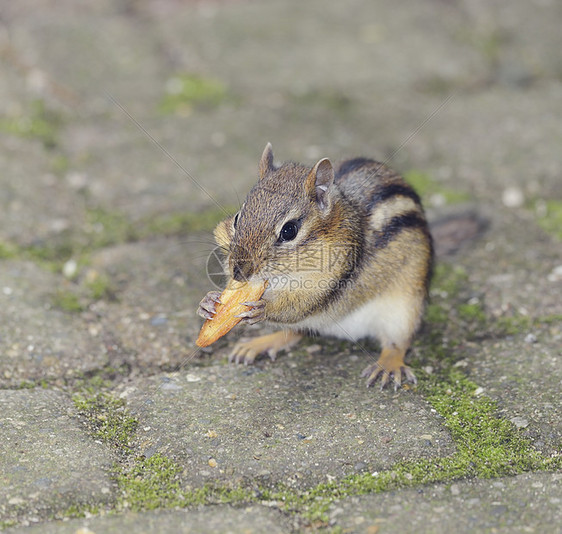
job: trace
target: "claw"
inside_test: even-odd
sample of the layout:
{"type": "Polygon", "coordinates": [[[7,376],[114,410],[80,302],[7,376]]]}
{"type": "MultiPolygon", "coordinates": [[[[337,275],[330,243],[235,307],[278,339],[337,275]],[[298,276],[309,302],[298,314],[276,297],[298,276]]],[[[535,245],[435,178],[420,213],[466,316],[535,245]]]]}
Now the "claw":
{"type": "Polygon", "coordinates": [[[379,376],[383,373],[383,369],[379,367],[378,367],[374,370],[372,370],[372,366],[371,366],[364,370],[364,371],[362,375],[364,377],[368,377],[367,384],[366,382],[367,387],[371,387],[375,382],[379,376]]]}
{"type": "Polygon", "coordinates": [[[253,318],[254,318],[263,314],[263,310],[255,309],[256,308],[252,308],[248,310],[241,313],[237,315],[235,315],[235,317],[244,319],[253,318]]]}
{"type": "Polygon", "coordinates": [[[380,389],[382,390],[387,386],[390,381],[390,373],[385,371],[385,372],[382,373],[381,384],[380,389]]]}
{"type": "MultiPolygon", "coordinates": [[[[233,363],[249,365],[253,364],[258,355],[263,353],[267,354],[272,361],[274,361],[279,350],[287,350],[295,344],[301,337],[301,335],[287,331],[283,331],[263,336],[247,341],[242,341],[235,345],[228,358],[229,362],[233,363]]],[[[253,319],[245,319],[248,322],[253,319]]]]}
{"type": "Polygon", "coordinates": [[[404,351],[394,348],[384,348],[378,361],[374,364],[367,367],[361,374],[362,377],[367,377],[366,385],[369,387],[373,385],[380,376],[381,378],[381,390],[392,382],[395,391],[403,384],[402,375],[403,373],[406,382],[417,383],[415,376],[408,366],[404,364],[404,351]]]}
{"type": "Polygon", "coordinates": [[[417,384],[417,380],[415,376],[409,367],[406,366],[402,368],[402,370],[406,378],[406,381],[408,381],[414,384],[417,384]]]}
{"type": "Polygon", "coordinates": [[[252,308],[264,308],[266,304],[266,301],[262,299],[258,301],[248,302],[241,303],[245,306],[252,308]]]}
{"type": "Polygon", "coordinates": [[[401,367],[399,370],[392,373],[392,376],[394,384],[394,391],[398,391],[396,390],[401,386],[402,378],[402,373],[405,367],[401,367]]]}
{"type": "Polygon", "coordinates": [[[228,359],[230,363],[243,364],[247,366],[253,364],[258,354],[255,350],[248,346],[249,342],[237,344],[229,355],[228,359]]]}
{"type": "Polygon", "coordinates": [[[264,320],[265,307],[266,303],[264,300],[253,302],[246,302],[241,304],[248,307],[249,309],[235,316],[235,317],[240,318],[247,324],[251,325],[264,320]]]}
{"type": "Polygon", "coordinates": [[[207,320],[211,320],[216,315],[204,309],[200,308],[199,308],[197,313],[202,317],[207,320]]]}
{"type": "Polygon", "coordinates": [[[199,315],[205,319],[212,319],[216,312],[216,305],[221,303],[220,298],[221,293],[217,291],[211,291],[203,298],[199,304],[199,307],[197,311],[198,315],[199,315]]]}

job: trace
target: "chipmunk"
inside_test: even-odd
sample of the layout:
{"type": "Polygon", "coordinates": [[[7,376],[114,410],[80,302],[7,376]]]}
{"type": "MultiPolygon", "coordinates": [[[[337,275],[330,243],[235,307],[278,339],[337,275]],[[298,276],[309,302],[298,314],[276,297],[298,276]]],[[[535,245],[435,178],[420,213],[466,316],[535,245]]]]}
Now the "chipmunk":
{"type": "MultiPolygon", "coordinates": [[[[365,369],[362,374],[370,387],[381,376],[381,390],[393,379],[396,390],[404,378],[414,384],[417,378],[403,360],[420,323],[427,297],[433,257],[432,240],[419,196],[398,174],[383,164],[367,158],[349,159],[334,167],[329,159],[321,159],[312,168],[291,162],[275,165],[272,147],[268,142],[259,165],[259,182],[251,189],[239,212],[219,223],[214,232],[217,244],[226,252],[225,269],[236,281],[252,280],[267,281],[267,288],[259,301],[243,303],[249,308],[239,316],[248,324],[264,321],[281,325],[282,331],[236,344],[229,357],[230,362],[250,364],[263,352],[274,360],[278,351],[289,349],[307,333],[329,336],[355,341],[365,337],[377,339],[383,348],[378,361],[365,369]]],[[[212,319],[221,292],[210,291],[200,303],[198,314],[207,319],[212,319]]]]}

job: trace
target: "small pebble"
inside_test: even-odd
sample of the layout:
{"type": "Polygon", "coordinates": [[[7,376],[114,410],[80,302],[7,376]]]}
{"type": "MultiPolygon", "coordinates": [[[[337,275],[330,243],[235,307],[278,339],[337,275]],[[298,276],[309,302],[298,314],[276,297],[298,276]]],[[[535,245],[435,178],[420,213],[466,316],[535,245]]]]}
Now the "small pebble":
{"type": "Polygon", "coordinates": [[[216,459],[212,458],[210,459],[209,459],[208,463],[210,467],[215,468],[217,467],[217,463],[216,459]]]}
{"type": "Polygon", "coordinates": [[[511,422],[518,428],[526,428],[529,424],[528,420],[524,418],[518,416],[510,419],[511,422]]]}
{"type": "Polygon", "coordinates": [[[530,333],[526,335],[525,339],[524,339],[526,343],[533,344],[537,342],[537,336],[532,333],[530,333]]]}
{"type": "Polygon", "coordinates": [[[74,259],[70,259],[64,263],[62,271],[63,275],[67,278],[71,278],[75,276],[76,275],[78,266],[76,261],[74,259]]]}
{"type": "Polygon", "coordinates": [[[172,382],[165,382],[159,387],[163,390],[172,391],[182,390],[182,386],[172,382]]]}
{"type": "Polygon", "coordinates": [[[556,267],[548,274],[547,279],[548,281],[553,282],[561,281],[562,279],[562,265],[559,265],[556,267]]]}
{"type": "Polygon", "coordinates": [[[503,191],[502,196],[502,201],[505,206],[510,208],[514,208],[521,207],[525,200],[523,192],[520,188],[516,187],[508,187],[503,191]]]}
{"type": "Polygon", "coordinates": [[[151,319],[150,324],[153,326],[161,326],[166,325],[168,321],[165,315],[157,315],[151,319]]]}
{"type": "Polygon", "coordinates": [[[367,466],[367,464],[363,462],[357,462],[354,466],[355,471],[358,472],[364,470],[367,466]]]}
{"type": "Polygon", "coordinates": [[[88,178],[86,174],[82,173],[74,172],[69,172],[65,178],[67,183],[71,188],[76,189],[82,189],[88,185],[88,178]]]}
{"type": "Polygon", "coordinates": [[[313,344],[315,345],[311,345],[306,348],[306,352],[309,354],[314,354],[320,351],[322,347],[318,344],[313,344]]]}
{"type": "Polygon", "coordinates": [[[457,496],[460,494],[460,489],[458,485],[457,484],[453,484],[452,486],[451,484],[450,490],[452,495],[457,496]]]}

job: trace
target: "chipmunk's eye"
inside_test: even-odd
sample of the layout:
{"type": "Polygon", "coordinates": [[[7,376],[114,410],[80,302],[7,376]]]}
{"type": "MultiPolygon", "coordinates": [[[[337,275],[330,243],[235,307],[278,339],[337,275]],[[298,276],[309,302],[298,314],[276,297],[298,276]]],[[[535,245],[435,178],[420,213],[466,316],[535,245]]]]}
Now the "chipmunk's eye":
{"type": "Polygon", "coordinates": [[[279,241],[286,242],[284,241],[289,241],[293,240],[296,236],[298,232],[298,225],[296,221],[287,221],[282,228],[279,237],[279,241]]]}
{"type": "Polygon", "coordinates": [[[234,218],[233,225],[234,228],[238,227],[237,226],[239,215],[238,213],[237,213],[234,218]]]}

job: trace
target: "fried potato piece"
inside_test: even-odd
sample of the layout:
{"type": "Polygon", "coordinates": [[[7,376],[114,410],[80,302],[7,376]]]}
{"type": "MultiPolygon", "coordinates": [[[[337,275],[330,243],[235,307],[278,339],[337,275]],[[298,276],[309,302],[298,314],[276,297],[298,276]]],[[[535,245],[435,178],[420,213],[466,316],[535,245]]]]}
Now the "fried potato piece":
{"type": "Polygon", "coordinates": [[[223,292],[220,297],[220,304],[217,304],[215,316],[211,319],[206,320],[201,329],[198,337],[195,343],[200,347],[205,347],[213,343],[228,332],[242,320],[237,316],[248,308],[242,304],[245,302],[251,302],[258,301],[264,293],[267,283],[262,281],[260,282],[238,282],[232,279],[223,292]]]}

